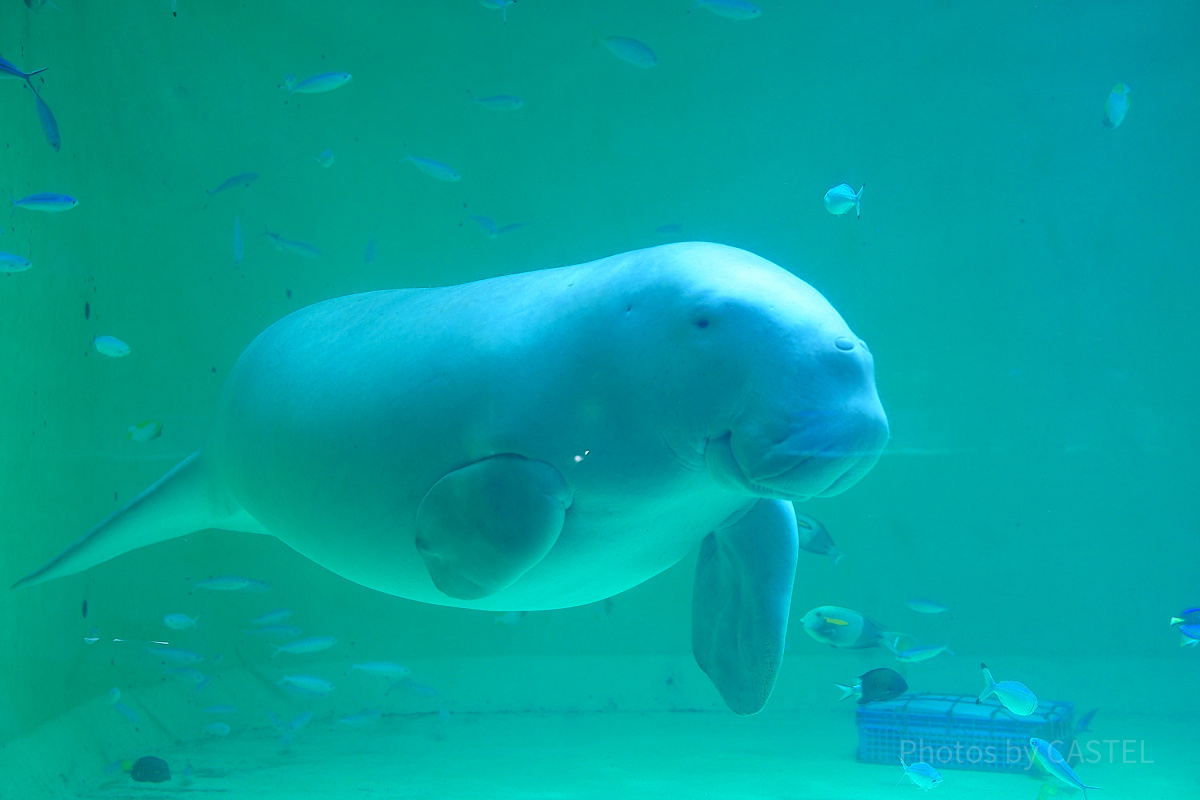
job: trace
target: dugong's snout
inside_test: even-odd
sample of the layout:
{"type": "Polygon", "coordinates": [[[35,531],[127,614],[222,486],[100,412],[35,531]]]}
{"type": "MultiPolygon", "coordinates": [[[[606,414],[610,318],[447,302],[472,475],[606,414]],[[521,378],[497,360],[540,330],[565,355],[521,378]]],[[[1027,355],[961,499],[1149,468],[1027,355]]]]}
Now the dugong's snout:
{"type": "Polygon", "coordinates": [[[877,462],[889,438],[888,420],[875,388],[872,356],[861,345],[856,352],[835,352],[831,358],[818,358],[816,369],[793,370],[747,407],[726,436],[709,442],[706,459],[712,471],[724,480],[758,496],[798,501],[839,494],[857,483],[877,462]]]}
{"type": "Polygon", "coordinates": [[[785,440],[767,450],[759,460],[764,472],[748,473],[752,483],[763,490],[763,495],[795,500],[836,495],[856,484],[877,462],[888,440],[889,432],[886,416],[877,397],[873,396],[835,411],[811,412],[800,417],[802,421],[785,440]],[[775,469],[768,468],[768,464],[776,465],[775,469]]]}

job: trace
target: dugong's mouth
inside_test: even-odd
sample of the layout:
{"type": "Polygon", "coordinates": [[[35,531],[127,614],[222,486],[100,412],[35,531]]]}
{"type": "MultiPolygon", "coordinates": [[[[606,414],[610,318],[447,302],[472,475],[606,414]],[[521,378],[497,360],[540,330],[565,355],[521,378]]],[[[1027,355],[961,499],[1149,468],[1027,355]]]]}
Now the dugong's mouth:
{"type": "Polygon", "coordinates": [[[770,474],[753,475],[738,462],[731,445],[731,434],[727,433],[721,437],[709,440],[705,453],[706,465],[720,480],[752,495],[801,502],[814,497],[828,497],[841,493],[859,481],[877,463],[883,448],[883,441],[867,447],[847,449],[842,443],[798,455],[785,467],[770,474]]]}

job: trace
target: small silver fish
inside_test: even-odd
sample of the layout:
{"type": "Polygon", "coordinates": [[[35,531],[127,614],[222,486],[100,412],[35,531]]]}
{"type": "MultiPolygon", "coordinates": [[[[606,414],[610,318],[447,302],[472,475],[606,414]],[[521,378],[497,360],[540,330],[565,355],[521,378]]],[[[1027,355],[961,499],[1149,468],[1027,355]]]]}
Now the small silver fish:
{"type": "Polygon", "coordinates": [[[131,351],[130,345],[110,335],[95,336],[92,341],[92,345],[97,352],[107,357],[114,358],[121,358],[129,355],[131,351]]]}
{"type": "Polygon", "coordinates": [[[335,688],[331,682],[319,677],[310,675],[285,675],[277,682],[278,686],[292,688],[307,693],[317,695],[324,695],[329,693],[335,688]]]}
{"type": "Polygon", "coordinates": [[[182,613],[172,613],[164,616],[163,621],[164,625],[174,630],[187,630],[195,627],[198,619],[190,617],[182,613]]]}
{"type": "Polygon", "coordinates": [[[208,677],[202,672],[193,668],[185,667],[167,667],[166,672],[177,680],[185,684],[195,687],[199,687],[207,681],[208,677]]]}
{"type": "Polygon", "coordinates": [[[1105,103],[1103,123],[1107,128],[1114,129],[1121,125],[1129,109],[1129,101],[1130,87],[1124,83],[1118,83],[1110,93],[1105,103]]]}
{"type": "Polygon", "coordinates": [[[374,262],[377,248],[377,240],[373,237],[367,244],[364,250],[363,260],[365,265],[369,265],[374,262]]]}
{"type": "Polygon", "coordinates": [[[279,235],[266,230],[265,234],[272,240],[272,245],[277,251],[288,253],[310,259],[317,259],[321,258],[321,254],[319,250],[313,246],[304,242],[285,239],[279,235]]]}
{"type": "Polygon", "coordinates": [[[397,682],[398,685],[419,696],[430,697],[437,695],[437,690],[432,687],[418,683],[409,678],[405,678],[397,682]]]}
{"type": "Polygon", "coordinates": [[[735,20],[750,20],[761,16],[762,12],[760,8],[755,5],[744,0],[696,0],[694,7],[702,7],[719,16],[735,20]]]}
{"type": "Polygon", "coordinates": [[[221,737],[227,736],[231,731],[231,727],[229,724],[222,722],[215,722],[204,726],[204,731],[209,735],[221,737]]]}
{"type": "Polygon", "coordinates": [[[181,648],[152,646],[146,646],[146,652],[163,661],[179,665],[195,664],[205,660],[202,655],[193,651],[181,648]]]}
{"type": "Polygon", "coordinates": [[[1085,785],[1072,768],[1068,765],[1067,761],[1051,743],[1043,739],[1034,737],[1029,739],[1031,760],[1035,760],[1048,773],[1063,782],[1081,791],[1085,800],[1087,800],[1086,790],[1100,788],[1093,786],[1085,785]]]}
{"type": "Polygon", "coordinates": [[[478,224],[488,238],[495,238],[498,234],[498,228],[494,222],[490,217],[478,215],[471,215],[469,218],[478,224]]]}
{"type": "Polygon", "coordinates": [[[953,651],[949,649],[949,645],[942,645],[940,646],[915,646],[896,652],[895,656],[897,660],[905,663],[917,663],[931,659],[943,653],[954,655],[953,651]]]}
{"type": "Polygon", "coordinates": [[[913,598],[906,601],[906,606],[911,610],[918,613],[929,614],[936,614],[945,613],[950,610],[947,606],[925,598],[913,598]]]}
{"type": "Polygon", "coordinates": [[[367,709],[361,712],[336,719],[336,724],[339,724],[354,728],[359,728],[364,727],[377,721],[381,718],[383,712],[379,709],[367,709]]]}
{"type": "Polygon", "coordinates": [[[249,579],[238,576],[218,576],[192,582],[194,586],[212,591],[234,591],[246,589],[250,582],[249,579]]]}
{"type": "Polygon", "coordinates": [[[61,140],[56,120],[48,106],[36,92],[34,92],[35,104],[39,119],[42,126],[44,136],[49,144],[56,152],[60,150],[61,144],[61,140]]]}
{"type": "Polygon", "coordinates": [[[273,625],[284,621],[290,618],[293,614],[292,609],[277,609],[263,614],[251,620],[250,624],[257,626],[273,625]]]}
{"type": "Polygon", "coordinates": [[[917,762],[911,765],[905,763],[903,757],[899,758],[905,771],[898,784],[907,777],[917,786],[927,791],[941,784],[944,779],[938,771],[925,762],[917,762]]]}
{"type": "Polygon", "coordinates": [[[352,664],[348,672],[360,671],[369,674],[387,678],[391,680],[401,680],[410,674],[410,669],[401,664],[393,662],[364,662],[352,664]]]}
{"type": "Polygon", "coordinates": [[[491,110],[500,111],[514,111],[523,107],[524,103],[523,99],[517,96],[509,95],[496,95],[482,98],[474,98],[475,103],[491,110]]]}
{"type": "Polygon", "coordinates": [[[298,93],[309,94],[329,92],[344,85],[352,80],[352,74],[344,72],[330,72],[313,76],[298,82],[294,75],[287,75],[284,80],[284,88],[291,93],[298,93]]]}
{"type": "Polygon", "coordinates": [[[272,658],[281,653],[300,654],[324,651],[334,646],[338,640],[329,636],[314,636],[280,645],[273,645],[272,658]]]}
{"type": "Polygon", "coordinates": [[[931,600],[927,600],[922,597],[913,597],[913,599],[905,602],[905,606],[913,610],[919,614],[944,614],[950,609],[942,604],[931,600]]]}
{"type": "Polygon", "coordinates": [[[302,629],[298,627],[289,625],[265,625],[257,627],[244,629],[245,634],[259,636],[266,638],[293,638],[302,634],[302,629]]]}
{"type": "Polygon", "coordinates": [[[603,43],[610,52],[619,59],[642,69],[649,69],[658,65],[658,58],[650,47],[638,40],[628,37],[611,36],[603,39],[603,43]]]}
{"type": "Polygon", "coordinates": [[[852,208],[856,210],[856,216],[861,218],[861,197],[865,184],[856,192],[847,184],[843,183],[830,189],[824,196],[824,204],[829,213],[836,215],[843,215],[852,208]]]}
{"type": "Polygon", "coordinates": [[[1020,716],[1027,716],[1035,712],[1039,704],[1037,698],[1024,684],[1014,681],[1008,681],[996,682],[986,664],[981,663],[985,685],[977,700],[977,704],[993,693],[1004,707],[1014,714],[1020,716]]]}
{"type": "Polygon", "coordinates": [[[68,195],[56,193],[39,193],[20,198],[10,198],[13,208],[21,208],[48,213],[57,213],[75,208],[78,204],[78,200],[68,195]]]}
{"type": "Polygon", "coordinates": [[[244,172],[233,176],[223,181],[215,188],[210,190],[206,190],[207,194],[214,195],[238,187],[247,187],[259,178],[258,173],[252,172],[244,172]]]}
{"type": "Polygon", "coordinates": [[[0,252],[0,272],[7,273],[16,273],[28,270],[32,267],[32,263],[27,259],[21,256],[15,254],[4,252],[0,252]]]}
{"type": "Polygon", "coordinates": [[[461,175],[453,168],[441,162],[411,155],[406,155],[405,160],[409,161],[422,172],[436,179],[448,182],[455,182],[461,180],[461,175]]]}
{"type": "Polygon", "coordinates": [[[238,707],[231,705],[223,704],[221,705],[215,705],[202,708],[201,711],[208,714],[233,714],[239,711],[238,707]]]}

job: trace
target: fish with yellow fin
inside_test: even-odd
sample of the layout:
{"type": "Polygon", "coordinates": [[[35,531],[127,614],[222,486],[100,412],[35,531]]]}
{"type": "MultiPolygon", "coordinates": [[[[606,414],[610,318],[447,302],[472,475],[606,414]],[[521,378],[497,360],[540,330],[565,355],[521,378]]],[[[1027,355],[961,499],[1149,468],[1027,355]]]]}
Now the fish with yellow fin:
{"type": "Polygon", "coordinates": [[[899,637],[906,637],[906,635],[883,630],[881,626],[862,615],[848,609],[832,606],[822,606],[810,610],[801,620],[804,629],[814,640],[840,648],[857,649],[883,646],[899,637]]]}

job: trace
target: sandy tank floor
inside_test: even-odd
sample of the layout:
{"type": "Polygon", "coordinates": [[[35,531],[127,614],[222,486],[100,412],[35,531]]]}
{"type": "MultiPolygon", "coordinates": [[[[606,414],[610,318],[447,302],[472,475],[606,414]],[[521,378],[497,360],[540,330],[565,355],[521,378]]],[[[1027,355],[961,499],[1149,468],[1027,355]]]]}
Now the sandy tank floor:
{"type": "MultiPolygon", "coordinates": [[[[189,794],[244,800],[263,798],[470,798],[551,798],[555,800],[684,797],[709,798],[784,798],[788,800],[851,800],[923,796],[908,780],[897,786],[901,767],[856,763],[853,712],[840,708],[824,714],[767,713],[743,720],[726,713],[460,714],[385,717],[361,729],[322,720],[313,720],[285,744],[273,728],[156,751],[172,765],[173,780],[162,784],[134,783],[127,773],[111,774],[68,796],[82,798],[163,798],[189,794]]],[[[1109,800],[1121,798],[1194,799],[1200,787],[1187,746],[1191,723],[1146,717],[1109,718],[1096,738],[1145,741],[1145,764],[1137,747],[1126,764],[1117,743],[1115,762],[1082,765],[1079,774],[1104,791],[1094,796],[1109,800]]],[[[978,800],[1034,800],[1051,796],[1080,797],[1079,793],[1032,776],[944,770],[944,783],[935,788],[938,797],[978,800]]]]}

